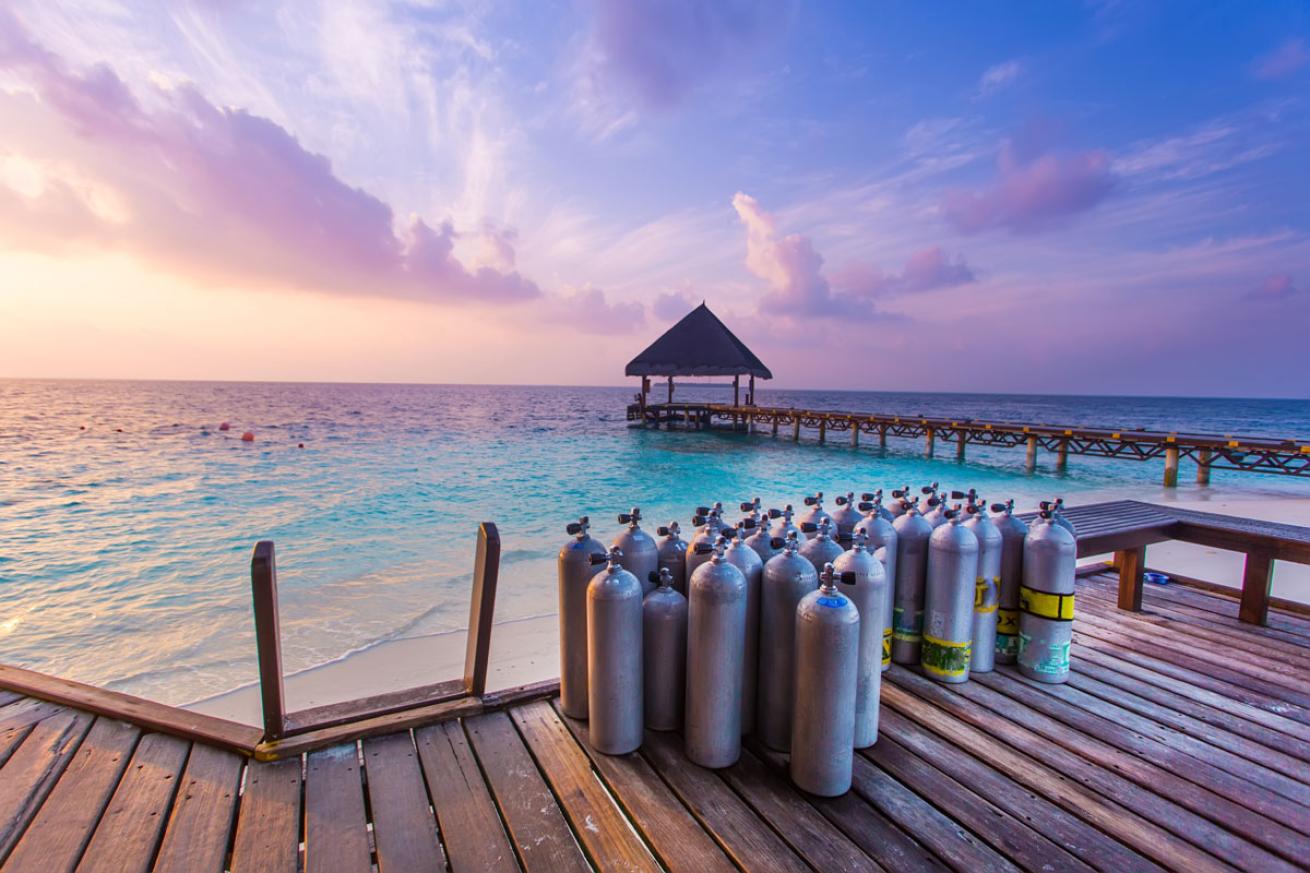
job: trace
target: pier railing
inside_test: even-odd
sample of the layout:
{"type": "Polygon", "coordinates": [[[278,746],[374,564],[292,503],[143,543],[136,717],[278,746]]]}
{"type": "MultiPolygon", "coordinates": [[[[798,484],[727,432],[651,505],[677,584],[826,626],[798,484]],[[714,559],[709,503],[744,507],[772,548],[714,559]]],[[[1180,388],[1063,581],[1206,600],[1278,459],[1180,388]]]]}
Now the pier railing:
{"type": "Polygon", "coordinates": [[[1137,429],[1035,424],[980,420],[725,404],[672,404],[629,405],[626,418],[646,425],[706,429],[718,423],[741,429],[769,428],[774,437],[782,430],[798,442],[803,431],[814,433],[822,444],[833,434],[847,434],[851,446],[859,446],[862,435],[877,439],[879,447],[886,447],[888,437],[923,439],[926,457],[934,457],[938,441],[955,445],[955,458],[964,461],[969,444],[994,447],[1025,447],[1025,469],[1035,469],[1041,449],[1055,454],[1057,470],[1066,468],[1070,454],[1140,461],[1164,458],[1164,486],[1176,487],[1181,458],[1196,462],[1198,484],[1208,484],[1214,469],[1310,477],[1310,441],[1226,434],[1198,434],[1137,429]]]}

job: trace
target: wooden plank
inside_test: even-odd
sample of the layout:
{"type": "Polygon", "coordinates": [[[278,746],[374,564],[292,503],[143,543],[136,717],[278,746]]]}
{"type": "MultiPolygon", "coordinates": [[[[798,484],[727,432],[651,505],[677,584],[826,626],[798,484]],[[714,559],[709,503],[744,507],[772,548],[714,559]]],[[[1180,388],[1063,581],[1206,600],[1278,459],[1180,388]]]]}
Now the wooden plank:
{"type": "Polygon", "coordinates": [[[1239,610],[1239,621],[1263,626],[1267,620],[1273,575],[1273,557],[1270,552],[1262,550],[1247,552],[1244,568],[1242,588],[1239,610]]]}
{"type": "Polygon", "coordinates": [[[535,702],[512,708],[510,715],[563,809],[580,841],[596,865],[601,869],[658,871],[659,866],[621,811],[610,798],[593,775],[587,756],[577,745],[547,702],[535,702]]]}
{"type": "Polygon", "coordinates": [[[1120,609],[1131,611],[1140,611],[1142,604],[1143,575],[1145,564],[1145,545],[1116,552],[1115,563],[1118,569],[1118,605],[1120,609]]]}
{"type": "Polygon", "coordinates": [[[296,758],[277,762],[252,762],[247,767],[245,785],[240,804],[231,862],[231,873],[298,873],[301,800],[301,759],[296,758]]]}
{"type": "Polygon", "coordinates": [[[820,871],[868,871],[881,869],[878,864],[824,817],[815,816],[814,809],[804,796],[788,783],[776,777],[765,764],[749,751],[743,751],[741,759],[734,766],[718,771],[723,779],[811,865],[820,871]]]}
{"type": "Polygon", "coordinates": [[[1161,867],[1075,815],[1070,814],[1054,803],[953,744],[919,727],[896,710],[886,706],[880,713],[880,731],[884,736],[975,791],[1015,817],[1029,823],[1032,828],[1073,855],[1105,873],[1160,873],[1161,867]]]}
{"type": "Polygon", "coordinates": [[[6,871],[41,870],[51,873],[68,873],[75,868],[130,758],[140,734],[138,728],[119,721],[102,718],[95,721],[64,772],[0,870],[6,871]]]}
{"type": "Polygon", "coordinates": [[[471,747],[477,757],[523,867],[530,873],[549,873],[557,870],[581,873],[591,870],[558,805],[506,713],[495,712],[464,720],[464,724],[471,747]]]}
{"type": "Polygon", "coordinates": [[[55,714],[67,712],[66,708],[51,702],[29,697],[25,697],[0,709],[0,731],[9,731],[25,729],[55,714]]]}
{"type": "Polygon", "coordinates": [[[0,687],[19,691],[31,697],[43,699],[81,710],[129,722],[145,730],[170,734],[181,738],[229,749],[248,755],[253,753],[263,733],[257,728],[136,697],[7,665],[0,665],[0,687]]]}
{"type": "Polygon", "coordinates": [[[456,679],[379,694],[364,698],[312,707],[288,713],[285,717],[285,735],[289,736],[328,729],[416,708],[458,700],[466,695],[463,681],[456,679]]]}
{"type": "Polygon", "coordinates": [[[475,564],[466,649],[464,681],[468,693],[479,697],[485,692],[501,552],[500,539],[496,524],[484,521],[479,527],[475,557],[475,564]]]}
{"type": "MultiPolygon", "coordinates": [[[[1184,577],[1176,577],[1184,580],[1181,584],[1162,586],[1153,586],[1150,590],[1152,596],[1161,597],[1202,609],[1226,619],[1235,619],[1240,591],[1236,588],[1207,582],[1194,586],[1184,577]]],[[[1285,611],[1281,609],[1271,609],[1267,626],[1279,629],[1310,641],[1310,617],[1285,611]]],[[[1242,625],[1258,633],[1260,625],[1242,625]]]]}
{"type": "Polygon", "coordinates": [[[0,766],[4,765],[12,753],[24,740],[31,729],[31,725],[23,724],[0,729],[0,766]]]}
{"type": "Polygon", "coordinates": [[[364,796],[357,743],[352,742],[310,753],[307,758],[305,773],[305,873],[351,873],[369,870],[371,864],[364,796]]]}
{"type": "MultiPolygon", "coordinates": [[[[967,683],[960,694],[1008,719],[1022,713],[1024,727],[1107,771],[1118,774],[1221,826],[1230,842],[1197,842],[1223,858],[1226,852],[1247,848],[1231,841],[1233,837],[1294,858],[1306,839],[1295,830],[1305,830],[1310,809],[1297,810],[1295,803],[1180,752],[1168,745],[1137,734],[1110,720],[1068,705],[1052,695],[1001,675],[982,677],[987,682],[967,683]],[[1280,813],[1290,817],[1269,819],[1268,815],[1280,813]]],[[[1191,838],[1214,838],[1213,828],[1194,828],[1191,838]]]]}
{"type": "MultiPolygon", "coordinates": [[[[1025,869],[1034,870],[1052,867],[1062,870],[1090,872],[1092,868],[986,798],[934,767],[887,736],[882,736],[874,746],[861,752],[865,757],[877,764],[880,769],[933,804],[953,820],[969,830],[993,849],[1025,869]]],[[[930,847],[936,849],[920,830],[911,830],[930,847]]],[[[901,822],[902,827],[908,827],[908,822],[901,822]]]]}
{"type": "Polygon", "coordinates": [[[595,752],[589,748],[589,734],[586,723],[562,716],[557,700],[553,705],[557,716],[590,759],[614,798],[641,833],[658,860],[668,871],[717,871],[728,873],[736,869],[720,846],[711,838],[644,758],[637,754],[611,756],[595,752]]]}
{"type": "Polygon", "coordinates": [[[240,782],[246,759],[229,751],[197,744],[192,747],[153,868],[153,873],[223,873],[238,804],[240,782]]]}
{"type": "Polygon", "coordinates": [[[1094,766],[1074,754],[1044,744],[1030,733],[973,705],[927,680],[894,665],[882,687],[882,700],[910,718],[986,762],[1164,866],[1192,871],[1237,869],[1175,833],[1175,828],[1191,832],[1220,830],[1182,808],[1094,766]],[[1088,786],[1108,783],[1105,794],[1099,794],[1088,786]]]}
{"type": "Polygon", "coordinates": [[[92,717],[83,713],[65,711],[49,717],[34,725],[0,770],[0,860],[8,856],[71,759],[91,724],[92,717]]]}
{"type": "Polygon", "coordinates": [[[429,787],[452,871],[515,871],[519,869],[514,850],[503,826],[498,812],[461,725],[452,720],[415,731],[415,738],[421,764],[429,787]]]}
{"type": "Polygon", "coordinates": [[[96,828],[76,869],[81,873],[145,873],[150,870],[190,748],[189,742],[163,734],[146,734],[139,742],[96,828]]]}
{"type": "Polygon", "coordinates": [[[742,870],[771,870],[780,873],[807,873],[811,868],[728,786],[712,771],[690,764],[683,753],[680,738],[667,733],[647,731],[641,751],[642,756],[654,767],[682,802],[742,870]]]}
{"type": "Polygon", "coordinates": [[[437,873],[446,869],[445,857],[440,845],[436,825],[411,735],[407,732],[363,740],[363,756],[380,873],[437,873]]]}
{"type": "Polygon", "coordinates": [[[0,690],[0,707],[6,706],[11,703],[21,700],[24,696],[14,691],[0,690]]]}

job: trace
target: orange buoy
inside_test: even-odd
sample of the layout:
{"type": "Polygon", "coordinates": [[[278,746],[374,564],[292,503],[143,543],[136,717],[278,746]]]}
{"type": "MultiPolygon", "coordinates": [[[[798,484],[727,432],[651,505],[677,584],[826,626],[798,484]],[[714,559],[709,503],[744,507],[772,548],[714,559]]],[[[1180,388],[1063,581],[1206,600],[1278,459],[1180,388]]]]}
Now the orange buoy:
{"type": "Polygon", "coordinates": [[[230,423],[225,421],[220,424],[218,429],[221,431],[226,431],[230,430],[230,423]]]}
{"type": "Polygon", "coordinates": [[[244,431],[240,439],[244,442],[254,442],[255,437],[252,431],[244,431]]]}

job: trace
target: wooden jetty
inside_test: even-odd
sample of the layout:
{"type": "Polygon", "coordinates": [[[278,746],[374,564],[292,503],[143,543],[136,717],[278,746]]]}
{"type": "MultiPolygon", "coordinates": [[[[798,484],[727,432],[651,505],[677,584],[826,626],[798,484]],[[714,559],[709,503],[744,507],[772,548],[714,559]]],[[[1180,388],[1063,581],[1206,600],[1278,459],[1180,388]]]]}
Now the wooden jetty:
{"type": "Polygon", "coordinates": [[[624,374],[641,378],[641,389],[626,410],[627,420],[655,428],[701,430],[718,427],[752,431],[764,427],[776,438],[781,430],[797,442],[805,432],[824,444],[832,434],[848,434],[850,446],[857,447],[863,434],[885,450],[888,437],[923,440],[925,456],[934,457],[938,440],[954,445],[955,457],[964,461],[969,445],[1026,449],[1025,468],[1035,470],[1040,450],[1054,453],[1057,469],[1066,469],[1070,454],[1141,461],[1164,458],[1163,485],[1177,486],[1180,461],[1186,457],[1196,464],[1196,483],[1207,485],[1214,469],[1310,477],[1310,440],[1154,431],[1128,427],[1093,427],[824,410],[759,406],[755,396],[755,378],[772,379],[772,374],[762,361],[702,303],[629,363],[624,374]],[[732,377],[732,404],[675,402],[675,377],[707,377],[732,377]],[[652,402],[652,376],[668,378],[665,402],[652,402]],[[741,395],[741,376],[749,378],[744,400],[741,395]]]}
{"type": "Polygon", "coordinates": [[[485,684],[500,545],[493,524],[479,529],[466,676],[461,680],[299,714],[282,712],[276,651],[276,578],[271,545],[260,544],[252,562],[266,725],[246,726],[11,667],[0,669],[0,871],[283,871],[596,870],[783,871],[837,870],[1286,871],[1310,869],[1310,616],[1303,606],[1268,601],[1268,580],[1248,568],[1243,599],[1193,584],[1142,587],[1143,549],[1164,539],[1190,535],[1268,559],[1310,562],[1310,531],[1126,501],[1071,509],[1083,554],[1119,552],[1118,573],[1094,565],[1079,580],[1071,682],[1056,687],[1031,683],[1009,667],[947,687],[899,665],[885,675],[880,741],[857,755],[853,791],[832,801],[803,795],[786,781],[784,756],[751,743],[735,766],[711,772],[686,761],[677,734],[649,733],[640,752],[613,758],[591,751],[584,724],[561,715],[554,682],[487,694],[485,684]]]}

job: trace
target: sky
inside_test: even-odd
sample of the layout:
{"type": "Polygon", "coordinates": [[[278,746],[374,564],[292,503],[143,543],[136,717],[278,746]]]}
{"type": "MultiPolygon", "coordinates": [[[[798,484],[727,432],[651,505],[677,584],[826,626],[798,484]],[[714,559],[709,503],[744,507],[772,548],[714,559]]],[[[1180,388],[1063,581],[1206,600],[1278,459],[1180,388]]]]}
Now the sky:
{"type": "Polygon", "coordinates": [[[1310,6],[1300,0],[1255,2],[801,3],[796,0],[541,0],[303,0],[8,0],[0,6],[0,376],[623,385],[623,364],[703,299],[771,368],[779,388],[1310,397],[1310,170],[1310,6]]]}

